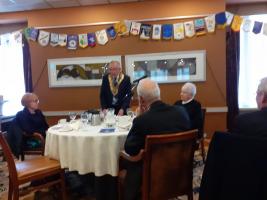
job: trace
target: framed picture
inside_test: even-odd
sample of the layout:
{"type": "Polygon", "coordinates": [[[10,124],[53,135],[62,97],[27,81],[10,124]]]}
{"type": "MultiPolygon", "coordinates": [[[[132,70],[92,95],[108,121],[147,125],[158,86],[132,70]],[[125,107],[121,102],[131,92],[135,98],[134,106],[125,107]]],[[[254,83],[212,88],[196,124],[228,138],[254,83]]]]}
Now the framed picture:
{"type": "Polygon", "coordinates": [[[197,50],[195,51],[189,51],[167,52],[161,53],[143,54],[127,55],[125,56],[126,62],[126,70],[127,74],[131,77],[131,80],[137,80],[143,77],[149,77],[159,83],[189,82],[204,81],[206,80],[206,50],[197,50]]]}
{"type": "Polygon", "coordinates": [[[121,56],[103,56],[99,57],[86,57],[68,58],[52,59],[48,59],[47,64],[48,62],[48,67],[49,87],[72,87],[93,86],[100,86],[102,81],[102,77],[106,71],[108,64],[112,61],[119,61],[121,64],[121,56]]]}

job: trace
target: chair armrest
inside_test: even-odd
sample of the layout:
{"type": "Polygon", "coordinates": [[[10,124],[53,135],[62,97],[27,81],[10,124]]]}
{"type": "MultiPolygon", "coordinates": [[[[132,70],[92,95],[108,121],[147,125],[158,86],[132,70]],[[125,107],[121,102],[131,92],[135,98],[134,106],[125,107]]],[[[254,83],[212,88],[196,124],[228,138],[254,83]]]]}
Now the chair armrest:
{"type": "Polygon", "coordinates": [[[131,162],[137,162],[142,160],[144,156],[144,149],[141,149],[139,153],[136,155],[135,156],[131,156],[124,151],[124,150],[120,152],[120,158],[127,160],[131,162]]]}

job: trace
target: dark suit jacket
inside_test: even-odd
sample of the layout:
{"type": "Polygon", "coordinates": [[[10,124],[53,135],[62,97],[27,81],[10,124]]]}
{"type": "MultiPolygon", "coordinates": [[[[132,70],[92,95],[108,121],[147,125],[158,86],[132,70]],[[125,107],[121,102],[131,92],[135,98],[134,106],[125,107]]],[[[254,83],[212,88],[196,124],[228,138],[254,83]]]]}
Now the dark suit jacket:
{"type": "Polygon", "coordinates": [[[199,196],[199,200],[263,200],[267,200],[267,161],[266,157],[267,153],[267,141],[266,139],[251,137],[247,137],[230,133],[215,132],[215,133],[210,144],[206,162],[202,177],[199,196]]]}
{"type": "Polygon", "coordinates": [[[118,98],[118,102],[116,106],[113,106],[112,103],[113,95],[111,91],[108,78],[108,74],[104,75],[106,76],[103,76],[100,94],[101,109],[114,108],[115,110],[116,115],[121,108],[125,110],[123,111],[126,112],[126,109],[130,107],[129,106],[131,98],[131,84],[129,76],[125,75],[123,80],[120,84],[119,86],[118,93],[116,96],[118,98]]]}
{"type": "Polygon", "coordinates": [[[172,133],[176,132],[189,130],[191,128],[189,116],[188,115],[183,107],[167,105],[161,101],[156,101],[151,105],[149,110],[143,114],[137,117],[133,120],[133,124],[130,130],[125,143],[125,151],[130,155],[135,155],[139,153],[140,149],[144,148],[145,141],[146,135],[153,134],[172,133]]]}
{"type": "Polygon", "coordinates": [[[237,117],[235,122],[235,126],[233,130],[234,133],[242,135],[258,137],[262,137],[267,138],[267,107],[265,107],[258,111],[242,114],[237,117]]]}
{"type": "Polygon", "coordinates": [[[46,131],[48,128],[49,127],[46,121],[45,117],[41,111],[42,110],[36,110],[34,114],[31,114],[27,108],[22,109],[24,110],[18,112],[16,115],[16,119],[18,124],[23,131],[28,134],[32,134],[35,132],[37,132],[41,134],[45,137],[46,133],[46,131]]]}
{"type": "Polygon", "coordinates": [[[201,108],[201,104],[197,101],[193,99],[193,100],[188,103],[184,104],[183,105],[181,100],[180,100],[174,103],[176,104],[173,105],[179,105],[184,107],[187,111],[189,115],[189,117],[191,121],[192,129],[198,129],[199,131],[199,136],[197,137],[201,137],[203,133],[203,121],[201,108]]]}

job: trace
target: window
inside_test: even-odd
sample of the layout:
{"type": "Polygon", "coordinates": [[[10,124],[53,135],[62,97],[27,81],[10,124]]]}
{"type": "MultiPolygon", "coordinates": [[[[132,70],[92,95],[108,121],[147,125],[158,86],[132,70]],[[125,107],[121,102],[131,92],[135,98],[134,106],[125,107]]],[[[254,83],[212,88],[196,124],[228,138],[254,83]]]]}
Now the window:
{"type": "Polygon", "coordinates": [[[5,34],[1,36],[0,55],[0,93],[4,98],[7,102],[3,105],[3,115],[6,116],[14,115],[17,112],[22,109],[20,101],[22,96],[25,92],[24,76],[23,67],[23,59],[22,44],[15,41],[13,34],[5,34]]]}
{"type": "MultiPolygon", "coordinates": [[[[262,32],[258,34],[253,34],[252,30],[248,32],[244,32],[241,26],[240,37],[240,64],[239,87],[239,95],[238,93],[239,108],[257,108],[256,99],[256,93],[259,82],[262,78],[267,76],[267,35],[262,34],[262,32]]],[[[247,17],[251,20],[253,25],[255,21],[259,21],[265,23],[267,22],[267,15],[253,15],[247,17]]]]}

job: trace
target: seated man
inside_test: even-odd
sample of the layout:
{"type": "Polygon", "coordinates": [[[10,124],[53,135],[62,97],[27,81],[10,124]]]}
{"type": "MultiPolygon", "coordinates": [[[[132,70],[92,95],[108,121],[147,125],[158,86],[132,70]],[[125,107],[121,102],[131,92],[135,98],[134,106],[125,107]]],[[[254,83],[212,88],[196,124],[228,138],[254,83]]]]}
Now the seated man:
{"type": "Polygon", "coordinates": [[[176,101],[174,104],[175,105],[183,106],[186,110],[188,112],[191,123],[192,129],[198,129],[199,131],[198,137],[201,138],[203,133],[203,121],[202,117],[201,104],[196,100],[194,98],[196,94],[196,88],[195,84],[188,82],[182,86],[180,95],[181,99],[181,100],[176,101]]]}
{"type": "MultiPolygon", "coordinates": [[[[160,91],[159,87],[157,83],[149,79],[144,79],[139,82],[137,88],[137,92],[139,100],[138,115],[133,121],[133,125],[129,132],[124,146],[126,153],[133,156],[138,154],[140,150],[144,148],[146,135],[155,134],[159,134],[180,132],[188,130],[191,128],[190,124],[190,120],[188,115],[184,108],[168,105],[160,100],[160,91]]],[[[142,163],[126,163],[127,172],[125,180],[124,200],[132,200],[137,199],[140,193],[140,189],[142,180],[142,163]]]]}
{"type": "Polygon", "coordinates": [[[267,116],[267,77],[266,77],[264,78],[263,78],[258,86],[256,98],[257,105],[259,110],[257,111],[246,113],[240,115],[236,118],[234,130],[233,132],[237,134],[241,134],[247,136],[258,137],[267,138],[267,122],[266,124],[267,116]]]}

